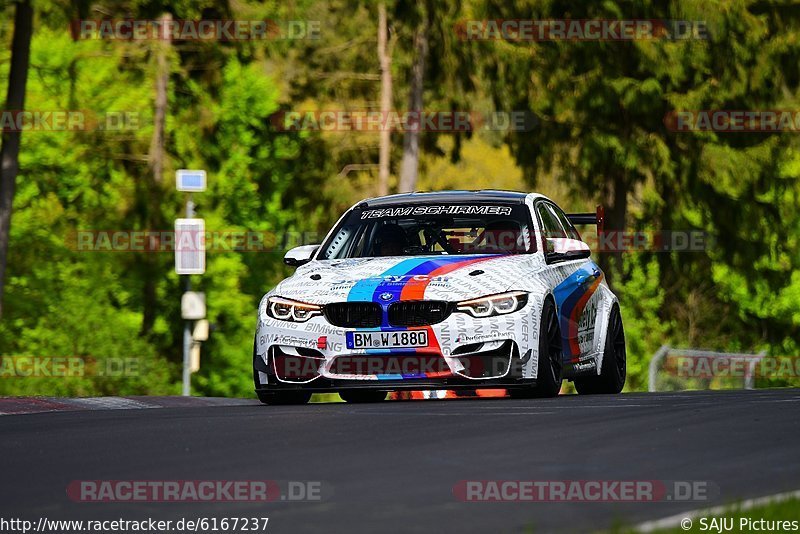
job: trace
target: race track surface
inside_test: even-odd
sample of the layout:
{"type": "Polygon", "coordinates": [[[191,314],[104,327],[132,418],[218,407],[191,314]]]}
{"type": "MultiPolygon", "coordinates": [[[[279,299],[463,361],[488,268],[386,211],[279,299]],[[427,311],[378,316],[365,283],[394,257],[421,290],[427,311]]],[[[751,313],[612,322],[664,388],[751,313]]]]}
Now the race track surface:
{"type": "Polygon", "coordinates": [[[181,406],[152,409],[102,409],[0,416],[0,518],[124,519],[244,516],[270,517],[267,532],[515,532],[532,528],[536,532],[584,532],[609,527],[619,519],[631,524],[676,513],[800,488],[800,389],[764,391],[696,392],[583,397],[573,395],[544,400],[479,399],[389,402],[369,405],[323,404],[271,408],[249,401],[218,405],[202,399],[181,406]],[[324,499],[318,502],[220,503],[88,503],[70,501],[65,488],[74,480],[301,480],[322,482],[324,499]],[[454,497],[453,488],[461,480],[612,480],[703,481],[719,491],[709,502],[525,502],[521,503],[463,502],[454,497]]]}

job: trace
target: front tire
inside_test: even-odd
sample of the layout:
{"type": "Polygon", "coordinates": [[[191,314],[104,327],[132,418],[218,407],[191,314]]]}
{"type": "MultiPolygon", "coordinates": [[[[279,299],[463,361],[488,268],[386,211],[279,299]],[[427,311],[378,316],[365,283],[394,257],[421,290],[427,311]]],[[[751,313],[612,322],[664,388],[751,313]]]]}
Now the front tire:
{"type": "Polygon", "coordinates": [[[511,398],[546,398],[558,396],[561,388],[563,363],[561,334],[554,302],[548,297],[544,302],[540,326],[536,386],[524,389],[509,390],[511,398]]]}
{"type": "Polygon", "coordinates": [[[574,382],[577,392],[582,395],[591,394],[617,394],[622,391],[626,378],[626,354],[624,330],[618,306],[614,305],[611,311],[603,356],[601,374],[585,378],[576,378],[574,382]]]}

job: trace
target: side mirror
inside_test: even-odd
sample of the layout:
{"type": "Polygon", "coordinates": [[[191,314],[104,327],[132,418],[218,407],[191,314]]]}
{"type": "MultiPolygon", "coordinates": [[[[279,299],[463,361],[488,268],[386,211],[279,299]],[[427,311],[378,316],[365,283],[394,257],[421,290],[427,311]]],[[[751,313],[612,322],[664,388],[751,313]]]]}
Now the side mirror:
{"type": "Polygon", "coordinates": [[[307,263],[310,261],[321,245],[303,245],[291,249],[284,255],[284,264],[294,267],[298,267],[307,263]]]}
{"type": "Polygon", "coordinates": [[[567,238],[546,238],[547,250],[545,251],[547,262],[574,260],[588,258],[591,253],[589,246],[584,242],[579,240],[567,238]]]}

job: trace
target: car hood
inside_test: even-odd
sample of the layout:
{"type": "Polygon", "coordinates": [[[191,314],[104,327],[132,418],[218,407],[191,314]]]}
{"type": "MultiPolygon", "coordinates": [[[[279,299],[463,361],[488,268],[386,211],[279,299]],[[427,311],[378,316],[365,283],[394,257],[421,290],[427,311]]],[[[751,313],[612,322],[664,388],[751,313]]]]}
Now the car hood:
{"type": "Polygon", "coordinates": [[[281,282],[271,293],[284,297],[317,304],[346,301],[360,301],[389,303],[399,300],[415,300],[419,299],[457,301],[507,291],[522,274],[526,265],[530,266],[532,259],[529,255],[461,255],[457,256],[420,256],[313,261],[297,269],[295,274],[281,282]]]}

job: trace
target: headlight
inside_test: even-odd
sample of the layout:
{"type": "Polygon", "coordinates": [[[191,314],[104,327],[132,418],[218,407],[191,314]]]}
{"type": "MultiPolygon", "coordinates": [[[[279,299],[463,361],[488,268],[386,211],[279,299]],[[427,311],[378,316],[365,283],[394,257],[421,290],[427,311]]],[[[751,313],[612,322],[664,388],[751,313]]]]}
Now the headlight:
{"type": "Polygon", "coordinates": [[[315,316],[321,315],[322,311],[321,306],[273,296],[268,298],[266,306],[266,312],[268,316],[275,319],[296,322],[305,322],[315,316]]]}
{"type": "Polygon", "coordinates": [[[460,302],[456,304],[457,311],[468,313],[474,317],[481,318],[512,313],[524,307],[527,303],[528,297],[528,293],[520,291],[514,291],[460,302]]]}

